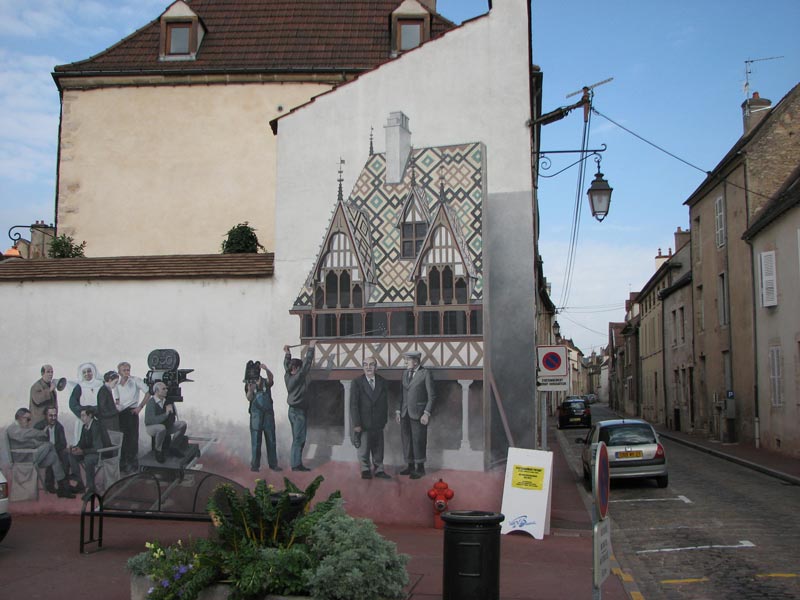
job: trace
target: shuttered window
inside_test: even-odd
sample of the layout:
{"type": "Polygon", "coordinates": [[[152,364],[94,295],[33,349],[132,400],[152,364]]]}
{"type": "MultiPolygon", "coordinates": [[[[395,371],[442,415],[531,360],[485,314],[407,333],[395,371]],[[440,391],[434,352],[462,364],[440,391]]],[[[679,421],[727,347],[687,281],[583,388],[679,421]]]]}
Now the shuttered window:
{"type": "Polygon", "coordinates": [[[771,402],[773,406],[780,406],[783,404],[782,375],[782,355],[780,346],[771,346],[769,349],[770,388],[770,392],[771,402]]]}
{"type": "Polygon", "coordinates": [[[778,302],[777,289],[776,259],[774,250],[760,253],[761,297],[761,301],[762,307],[766,307],[777,306],[778,302]]]}
{"type": "Polygon", "coordinates": [[[720,196],[715,201],[715,221],[716,243],[718,248],[725,246],[726,241],[725,204],[724,197],[720,196]]]}

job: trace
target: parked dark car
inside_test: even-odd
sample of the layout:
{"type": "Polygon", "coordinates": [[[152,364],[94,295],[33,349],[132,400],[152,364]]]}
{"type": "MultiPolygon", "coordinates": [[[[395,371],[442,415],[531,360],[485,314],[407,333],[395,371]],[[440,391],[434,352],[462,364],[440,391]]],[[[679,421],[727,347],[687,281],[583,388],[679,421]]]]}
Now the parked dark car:
{"type": "Polygon", "coordinates": [[[591,412],[587,402],[582,396],[569,396],[558,406],[557,421],[557,427],[560,429],[572,426],[583,427],[591,427],[592,423],[591,418],[591,412]]]}

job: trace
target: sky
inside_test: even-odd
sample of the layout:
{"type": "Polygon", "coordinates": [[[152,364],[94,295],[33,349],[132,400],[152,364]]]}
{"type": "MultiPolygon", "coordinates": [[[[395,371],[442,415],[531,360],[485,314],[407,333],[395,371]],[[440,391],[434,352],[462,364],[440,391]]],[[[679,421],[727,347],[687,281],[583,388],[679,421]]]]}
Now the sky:
{"type": "MultiPolygon", "coordinates": [[[[578,166],[539,181],[540,249],[562,333],[587,354],[608,344],[608,321],[624,321],[624,301],[643,287],[655,271],[655,255],[674,249],[674,231],[690,225],[685,201],[742,134],[741,104],[745,98],[745,61],[750,60],[750,90],[777,103],[800,79],[800,0],[773,0],[767,4],[732,0],[623,0],[589,1],[533,0],[533,61],[543,72],[543,111],[574,103],[580,97],[566,95],[613,77],[613,81],[594,87],[594,113],[589,124],[589,148],[606,147],[600,168],[614,190],[609,214],[601,224],[590,216],[585,195],[597,166],[589,159],[582,184],[578,179],[578,166]],[[579,223],[572,270],[567,267],[577,191],[580,195],[579,223]],[[685,161],[670,157],[612,123],[608,118],[685,161]]],[[[40,221],[53,222],[58,131],[60,102],[51,74],[54,66],[88,58],[158,17],[171,0],[0,0],[0,249],[9,248],[8,228],[40,221]]],[[[581,109],[542,128],[541,150],[579,150],[584,128],[581,109]]],[[[438,0],[438,12],[457,23],[487,12],[487,0],[438,0]]],[[[551,174],[575,161],[580,155],[552,155],[551,174]]],[[[27,238],[27,229],[15,230],[27,238]]]]}

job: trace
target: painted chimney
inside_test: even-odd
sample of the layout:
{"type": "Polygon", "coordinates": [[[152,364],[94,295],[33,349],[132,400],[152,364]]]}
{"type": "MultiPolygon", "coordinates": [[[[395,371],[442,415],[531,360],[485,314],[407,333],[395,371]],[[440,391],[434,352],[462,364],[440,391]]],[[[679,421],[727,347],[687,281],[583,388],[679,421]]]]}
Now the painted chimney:
{"type": "Polygon", "coordinates": [[[386,183],[400,183],[402,179],[411,148],[411,133],[409,129],[409,118],[403,113],[398,111],[390,113],[385,129],[386,143],[386,183]]]}
{"type": "Polygon", "coordinates": [[[743,120],[743,134],[745,135],[751,131],[768,113],[771,106],[771,101],[767,99],[762,99],[758,92],[754,92],[751,98],[746,99],[742,104],[743,120]]]}
{"type": "Polygon", "coordinates": [[[676,253],[686,244],[690,241],[691,235],[689,230],[683,230],[679,226],[674,234],[674,237],[676,253]]]}

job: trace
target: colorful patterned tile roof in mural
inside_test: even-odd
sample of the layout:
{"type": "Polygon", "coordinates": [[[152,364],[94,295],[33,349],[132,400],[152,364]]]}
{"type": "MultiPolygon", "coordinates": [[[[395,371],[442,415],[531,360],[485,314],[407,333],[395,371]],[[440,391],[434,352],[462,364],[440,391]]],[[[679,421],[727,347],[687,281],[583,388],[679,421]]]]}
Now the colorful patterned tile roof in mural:
{"type": "Polygon", "coordinates": [[[414,149],[401,183],[387,185],[384,180],[386,163],[384,154],[374,154],[369,157],[355,183],[348,199],[335,207],[317,258],[305,286],[295,301],[295,308],[308,308],[312,306],[313,291],[311,284],[315,279],[331,230],[331,225],[338,215],[345,214],[357,254],[363,258],[368,238],[372,261],[364,275],[366,282],[374,283],[368,304],[414,302],[414,286],[412,275],[418,260],[401,258],[401,232],[399,226],[402,213],[412,194],[426,203],[425,209],[433,220],[439,212],[440,196],[444,196],[446,219],[452,226],[468,272],[473,279],[471,302],[482,301],[482,208],[485,179],[485,149],[481,143],[414,149]]]}

